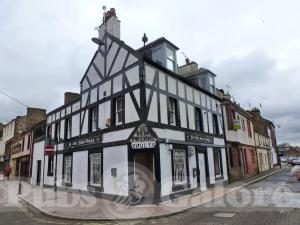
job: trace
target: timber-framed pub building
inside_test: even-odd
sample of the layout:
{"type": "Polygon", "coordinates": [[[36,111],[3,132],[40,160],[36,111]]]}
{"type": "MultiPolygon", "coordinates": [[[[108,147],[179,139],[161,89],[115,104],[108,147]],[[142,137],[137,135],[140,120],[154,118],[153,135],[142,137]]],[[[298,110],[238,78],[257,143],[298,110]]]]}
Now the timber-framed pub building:
{"type": "Polygon", "coordinates": [[[98,47],[80,83],[81,87],[80,94],[66,93],[65,104],[47,114],[47,126],[46,133],[48,144],[44,157],[43,185],[76,191],[87,192],[109,199],[119,198],[132,204],[158,203],[181,195],[203,191],[219,182],[228,181],[221,103],[222,99],[217,96],[214,79],[215,75],[208,70],[199,67],[196,63],[187,61],[187,64],[181,67],[177,66],[176,52],[179,48],[165,38],[160,38],[136,50],[125,44],[120,38],[120,23],[113,8],[106,12],[104,21],[99,28],[99,38],[94,39],[98,47]]]}

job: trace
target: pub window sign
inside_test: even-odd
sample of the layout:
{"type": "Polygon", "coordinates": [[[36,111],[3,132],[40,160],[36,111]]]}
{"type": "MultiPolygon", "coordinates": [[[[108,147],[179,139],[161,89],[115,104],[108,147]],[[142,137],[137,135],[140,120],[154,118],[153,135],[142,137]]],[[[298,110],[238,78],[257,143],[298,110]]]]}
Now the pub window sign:
{"type": "Polygon", "coordinates": [[[156,139],[152,136],[147,127],[145,124],[141,124],[133,136],[131,140],[131,147],[134,149],[144,149],[155,148],[156,146],[156,139]]]}

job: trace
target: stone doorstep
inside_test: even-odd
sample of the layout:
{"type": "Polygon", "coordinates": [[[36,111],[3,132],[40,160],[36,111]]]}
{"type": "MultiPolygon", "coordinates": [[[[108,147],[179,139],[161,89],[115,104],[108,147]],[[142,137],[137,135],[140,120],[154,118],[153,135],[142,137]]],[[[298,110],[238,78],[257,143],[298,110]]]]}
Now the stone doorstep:
{"type": "Polygon", "coordinates": [[[147,208],[149,208],[149,211],[155,212],[160,211],[161,207],[163,206],[167,208],[176,208],[178,209],[171,212],[163,213],[158,213],[154,215],[142,216],[134,216],[126,215],[126,212],[121,215],[125,217],[121,217],[118,218],[114,217],[106,217],[80,218],[72,216],[67,216],[59,215],[51,213],[45,209],[40,208],[39,206],[35,205],[28,200],[21,196],[17,196],[22,200],[28,205],[43,213],[44,214],[53,218],[72,220],[91,221],[106,221],[110,220],[121,221],[135,220],[152,219],[164,217],[174,215],[202,205],[207,203],[213,200],[215,200],[225,195],[242,188],[246,186],[259,181],[280,171],[284,169],[279,169],[266,174],[237,187],[229,188],[227,186],[227,191],[222,191],[220,195],[213,196],[213,198],[205,199],[203,202],[196,204],[183,207],[174,207],[174,203],[178,203],[184,201],[190,201],[188,199],[201,198],[205,195],[209,195],[213,191],[218,191],[217,188],[208,190],[204,192],[194,195],[188,196],[184,196],[176,199],[173,203],[169,201],[161,203],[157,206],[150,206],[150,205],[142,207],[140,205],[139,207],[131,206],[136,210],[143,209],[147,211],[147,208]]]}

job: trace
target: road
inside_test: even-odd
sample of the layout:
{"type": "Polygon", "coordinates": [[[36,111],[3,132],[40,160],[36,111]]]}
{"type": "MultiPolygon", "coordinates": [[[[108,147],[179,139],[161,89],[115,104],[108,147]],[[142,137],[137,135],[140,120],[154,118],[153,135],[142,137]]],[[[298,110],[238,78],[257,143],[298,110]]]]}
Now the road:
{"type": "Polygon", "coordinates": [[[54,224],[87,224],[94,225],[98,224],[139,225],[162,224],[183,225],[181,224],[202,225],[269,225],[300,225],[300,182],[295,181],[290,175],[290,169],[285,169],[259,182],[253,184],[234,192],[230,193],[223,197],[199,207],[187,211],[176,215],[164,218],[150,220],[114,223],[114,222],[93,223],[59,220],[47,217],[33,209],[25,206],[17,199],[11,204],[7,205],[8,199],[6,199],[7,194],[7,190],[0,189],[0,225],[6,225],[27,224],[31,225],[54,224]]]}

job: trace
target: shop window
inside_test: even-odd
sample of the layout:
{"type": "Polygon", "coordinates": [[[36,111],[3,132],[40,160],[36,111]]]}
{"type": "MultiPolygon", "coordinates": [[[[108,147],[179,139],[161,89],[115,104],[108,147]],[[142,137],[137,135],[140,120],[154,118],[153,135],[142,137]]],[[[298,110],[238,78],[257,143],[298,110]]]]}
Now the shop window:
{"type": "Polygon", "coordinates": [[[102,161],[102,157],[101,153],[94,153],[89,155],[90,165],[90,172],[89,181],[91,186],[101,186],[102,176],[102,171],[101,167],[102,161]]]}
{"type": "Polygon", "coordinates": [[[213,154],[214,158],[214,162],[215,174],[216,178],[218,178],[222,176],[221,167],[221,156],[220,151],[214,151],[213,154]]]}
{"type": "Polygon", "coordinates": [[[65,156],[64,159],[64,172],[63,180],[66,184],[67,183],[71,184],[72,182],[72,156],[68,155],[70,156],[65,156]]]}
{"type": "Polygon", "coordinates": [[[173,150],[173,156],[174,174],[174,184],[177,185],[186,183],[186,151],[184,150],[173,150]]]}
{"type": "Polygon", "coordinates": [[[48,165],[47,172],[47,176],[53,176],[54,164],[54,156],[48,156],[48,165]]]}

